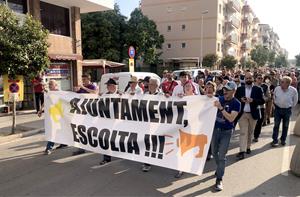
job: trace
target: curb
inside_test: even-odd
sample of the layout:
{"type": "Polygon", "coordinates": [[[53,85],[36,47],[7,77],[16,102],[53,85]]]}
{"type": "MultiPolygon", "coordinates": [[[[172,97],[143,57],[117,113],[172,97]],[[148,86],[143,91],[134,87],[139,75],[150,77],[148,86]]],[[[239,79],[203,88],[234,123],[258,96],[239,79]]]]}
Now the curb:
{"type": "Polygon", "coordinates": [[[19,138],[23,138],[31,136],[44,132],[44,128],[39,128],[41,129],[36,129],[29,131],[20,133],[7,136],[1,137],[0,138],[0,144],[12,141],[19,138]]]}

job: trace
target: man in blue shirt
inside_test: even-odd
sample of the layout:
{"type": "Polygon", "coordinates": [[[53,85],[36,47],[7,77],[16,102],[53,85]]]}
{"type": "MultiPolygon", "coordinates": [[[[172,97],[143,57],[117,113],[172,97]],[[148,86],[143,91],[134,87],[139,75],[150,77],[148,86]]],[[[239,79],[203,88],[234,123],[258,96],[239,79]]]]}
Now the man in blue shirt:
{"type": "Polygon", "coordinates": [[[225,168],[226,156],[228,149],[230,141],[231,136],[235,126],[234,121],[238,115],[240,111],[241,107],[240,103],[234,96],[237,87],[235,83],[230,81],[223,87],[224,96],[219,97],[219,101],[215,101],[215,105],[218,109],[217,116],[214,129],[212,140],[212,152],[216,162],[217,167],[215,175],[216,175],[216,179],[215,190],[219,191],[223,190],[222,177],[223,179],[225,168]]]}

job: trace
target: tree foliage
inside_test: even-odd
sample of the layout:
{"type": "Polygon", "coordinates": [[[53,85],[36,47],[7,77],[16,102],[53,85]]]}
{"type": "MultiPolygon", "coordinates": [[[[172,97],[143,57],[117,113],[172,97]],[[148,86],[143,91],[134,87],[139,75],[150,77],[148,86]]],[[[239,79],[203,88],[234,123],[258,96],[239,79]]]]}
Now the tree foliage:
{"type": "Polygon", "coordinates": [[[275,59],[275,67],[279,68],[280,67],[287,67],[288,65],[288,61],[286,55],[282,54],[279,54],[275,59]]]}
{"type": "Polygon", "coordinates": [[[124,59],[126,54],[125,43],[126,43],[124,34],[126,29],[126,17],[122,16],[119,8],[117,4],[115,4],[114,10],[111,10],[103,12],[97,12],[85,14],[81,15],[82,25],[82,32],[83,54],[84,58],[91,59],[106,59],[114,61],[120,62],[124,59]]]}
{"type": "Polygon", "coordinates": [[[138,58],[147,64],[155,64],[159,63],[160,55],[163,53],[158,49],[162,49],[162,45],[164,41],[164,37],[158,33],[157,27],[154,21],[150,20],[147,16],[143,15],[143,14],[139,8],[136,8],[131,14],[130,20],[128,22],[128,28],[126,34],[126,39],[128,46],[130,45],[134,46],[137,52],[137,58],[138,58]]]}
{"type": "Polygon", "coordinates": [[[131,17],[129,21],[126,21],[126,17],[122,16],[119,8],[116,3],[114,10],[103,12],[90,13],[82,15],[82,29],[83,51],[83,55],[85,58],[92,59],[101,58],[121,62],[128,57],[127,54],[127,50],[129,46],[134,46],[136,50],[136,58],[148,64],[154,64],[158,63],[161,52],[159,51],[162,47],[164,40],[163,36],[157,31],[156,24],[142,13],[140,9],[136,9],[131,13],[131,17]]]}
{"type": "Polygon", "coordinates": [[[215,54],[206,54],[208,55],[204,56],[202,63],[204,67],[208,67],[210,68],[216,65],[216,64],[218,60],[218,56],[215,54]]]}
{"type": "Polygon", "coordinates": [[[234,56],[228,55],[227,55],[223,57],[221,61],[221,67],[225,67],[229,69],[232,69],[236,66],[237,62],[237,61],[234,56]]]}
{"type": "Polygon", "coordinates": [[[48,41],[47,43],[48,32],[41,24],[40,22],[27,15],[23,24],[20,21],[17,17],[6,5],[0,4],[0,74],[9,74],[13,78],[17,75],[35,76],[41,71],[48,67],[49,63],[48,52],[48,41]]]}
{"type": "Polygon", "coordinates": [[[264,65],[268,62],[269,58],[269,55],[270,53],[268,49],[260,45],[257,46],[253,49],[252,49],[250,53],[251,57],[252,60],[256,62],[258,66],[266,66],[264,65]]]}
{"type": "Polygon", "coordinates": [[[245,68],[248,68],[249,69],[257,67],[257,63],[252,60],[247,59],[243,57],[242,59],[241,57],[240,63],[241,61],[241,65],[245,68]]]}
{"type": "Polygon", "coordinates": [[[299,54],[295,56],[296,60],[296,66],[299,67],[300,67],[300,54],[299,54]]]}
{"type": "Polygon", "coordinates": [[[273,51],[269,51],[269,53],[268,57],[269,55],[268,60],[269,64],[272,64],[272,66],[275,62],[276,55],[275,51],[271,50],[273,51]]]}

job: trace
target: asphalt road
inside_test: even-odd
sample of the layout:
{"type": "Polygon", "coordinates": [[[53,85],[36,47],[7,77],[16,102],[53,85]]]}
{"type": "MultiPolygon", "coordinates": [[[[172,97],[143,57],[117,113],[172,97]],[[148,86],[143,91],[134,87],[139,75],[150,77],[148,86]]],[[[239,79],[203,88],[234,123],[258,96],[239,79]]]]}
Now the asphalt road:
{"type": "Polygon", "coordinates": [[[235,156],[238,151],[238,136],[236,133],[232,138],[224,180],[224,191],[217,193],[214,192],[213,187],[215,180],[214,175],[214,160],[207,162],[203,176],[198,176],[186,174],[180,179],[173,178],[176,171],[158,167],[153,167],[151,171],[147,173],[142,172],[140,163],[115,158],[111,163],[105,166],[99,166],[98,164],[102,156],[92,153],[88,153],[78,156],[70,156],[75,149],[70,147],[65,149],[55,151],[50,155],[47,156],[42,154],[46,143],[42,134],[12,141],[0,145],[0,196],[196,196],[200,195],[209,196],[300,196],[300,178],[298,178],[288,172],[290,160],[295,144],[300,142],[300,138],[290,135],[287,146],[286,147],[270,148],[272,125],[264,128],[261,140],[257,143],[253,145],[253,153],[244,160],[237,162],[235,156]]]}

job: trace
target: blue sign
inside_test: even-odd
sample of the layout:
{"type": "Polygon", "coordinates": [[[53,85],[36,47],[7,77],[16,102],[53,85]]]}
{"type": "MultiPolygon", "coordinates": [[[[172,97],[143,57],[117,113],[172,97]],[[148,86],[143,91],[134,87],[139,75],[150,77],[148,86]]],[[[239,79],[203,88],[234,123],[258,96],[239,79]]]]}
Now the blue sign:
{"type": "Polygon", "coordinates": [[[133,46],[130,46],[128,50],[128,54],[130,58],[134,58],[135,56],[135,52],[136,52],[133,46]]]}

